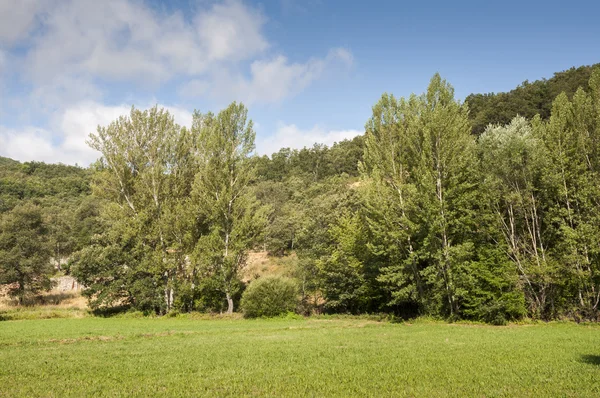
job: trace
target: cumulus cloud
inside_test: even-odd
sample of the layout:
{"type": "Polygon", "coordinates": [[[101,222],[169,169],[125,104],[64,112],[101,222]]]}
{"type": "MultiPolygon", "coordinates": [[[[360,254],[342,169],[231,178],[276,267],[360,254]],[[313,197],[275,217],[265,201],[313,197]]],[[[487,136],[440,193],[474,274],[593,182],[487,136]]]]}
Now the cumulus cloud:
{"type": "Polygon", "coordinates": [[[345,69],[352,66],[353,60],[352,54],[348,50],[341,48],[331,49],[325,57],[319,58],[313,58],[304,63],[291,62],[282,54],[269,59],[261,59],[253,61],[250,65],[250,76],[246,77],[241,73],[235,74],[226,69],[221,70],[214,73],[210,82],[206,80],[194,80],[180,87],[180,94],[190,97],[205,95],[208,91],[213,97],[219,97],[226,100],[234,99],[248,104],[261,103],[271,103],[278,102],[288,97],[295,95],[303,90],[314,81],[322,77],[327,70],[334,70],[345,69]]]}
{"type": "Polygon", "coordinates": [[[303,130],[292,124],[280,124],[275,133],[271,136],[262,138],[257,140],[257,153],[270,155],[282,148],[287,148],[300,149],[306,147],[312,147],[315,143],[324,144],[331,146],[333,143],[342,141],[346,139],[351,139],[363,133],[362,131],[352,129],[348,130],[329,130],[316,126],[307,130],[303,130]]]}
{"type": "MultiPolygon", "coordinates": [[[[45,129],[29,126],[19,129],[9,128],[0,126],[0,155],[23,161],[37,160],[54,163],[77,164],[86,166],[93,162],[100,157],[99,153],[89,147],[86,143],[89,134],[95,132],[98,126],[105,126],[109,124],[120,116],[129,114],[131,108],[127,105],[107,106],[93,102],[84,102],[68,108],[54,118],[50,128],[45,129]]],[[[187,110],[174,106],[164,106],[174,117],[177,123],[184,126],[190,126],[192,121],[192,114],[187,110]]]]}
{"type": "MultiPolygon", "coordinates": [[[[107,124],[118,116],[129,111],[131,100],[139,107],[156,102],[146,100],[155,90],[175,94],[182,98],[202,97],[211,104],[240,100],[248,104],[280,102],[300,92],[327,73],[351,66],[353,62],[352,54],[346,49],[336,48],[321,56],[303,60],[291,60],[285,55],[275,50],[265,35],[264,26],[268,21],[262,10],[241,0],[225,0],[218,2],[190,2],[192,8],[187,11],[158,6],[149,0],[0,0],[0,72],[0,96],[0,154],[22,160],[39,160],[87,165],[98,157],[85,143],[86,136],[100,124],[107,124]],[[110,106],[103,104],[108,97],[111,103],[128,104],[121,106],[110,106]],[[138,88],[147,95],[139,95],[138,88]]],[[[170,107],[179,124],[191,124],[191,113],[186,109],[170,107]]],[[[171,103],[178,103],[177,96],[165,100],[171,103]]]]}
{"type": "Polygon", "coordinates": [[[34,160],[50,162],[55,162],[57,155],[56,150],[52,144],[53,137],[49,131],[31,126],[27,126],[18,130],[0,126],[0,155],[23,161],[34,160]]]}
{"type": "Polygon", "coordinates": [[[104,2],[93,0],[75,0],[54,2],[52,7],[34,7],[42,2],[17,1],[15,9],[7,7],[6,18],[0,32],[0,38],[9,43],[28,38],[37,20],[37,34],[33,35],[27,58],[28,71],[31,77],[44,81],[65,73],[115,79],[121,79],[159,82],[167,80],[178,74],[191,75],[203,73],[215,64],[224,61],[230,62],[244,60],[266,50],[269,45],[261,30],[267,19],[258,11],[236,0],[230,0],[201,9],[189,21],[179,10],[171,13],[157,11],[141,1],[119,0],[104,2]]]}

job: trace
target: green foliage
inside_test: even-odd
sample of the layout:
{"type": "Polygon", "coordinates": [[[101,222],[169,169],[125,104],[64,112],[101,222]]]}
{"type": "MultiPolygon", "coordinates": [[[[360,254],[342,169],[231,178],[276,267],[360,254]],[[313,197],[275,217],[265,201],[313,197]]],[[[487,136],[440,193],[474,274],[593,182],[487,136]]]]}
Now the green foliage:
{"type": "Polygon", "coordinates": [[[469,117],[473,127],[473,133],[479,135],[483,133],[488,125],[502,125],[509,124],[514,117],[520,115],[529,119],[539,114],[544,120],[550,117],[553,101],[560,94],[564,92],[570,99],[579,88],[588,89],[588,82],[594,69],[598,69],[598,64],[590,66],[583,66],[556,73],[552,78],[539,80],[532,82],[525,81],[515,89],[505,93],[471,94],[466,98],[470,111],[469,117]]]}
{"type": "Polygon", "coordinates": [[[17,285],[10,289],[9,293],[17,297],[22,304],[26,296],[42,290],[49,290],[52,285],[49,278],[52,272],[52,268],[49,262],[51,252],[48,240],[48,228],[43,218],[41,207],[28,203],[18,205],[8,212],[1,215],[0,222],[0,284],[12,284],[17,285]]]}
{"type": "Polygon", "coordinates": [[[461,316],[461,306],[467,294],[464,284],[465,277],[470,274],[469,265],[474,258],[474,233],[477,227],[473,216],[476,212],[477,164],[474,139],[470,134],[466,107],[454,100],[452,88],[436,74],[425,94],[397,101],[393,96],[384,95],[379,103],[374,107],[372,119],[368,122],[363,176],[368,185],[364,191],[365,211],[374,238],[369,246],[375,257],[385,264],[379,280],[387,285],[392,295],[391,305],[409,302],[414,302],[428,313],[456,317],[461,316]]]}
{"type": "Polygon", "coordinates": [[[197,155],[197,168],[191,196],[193,211],[203,233],[196,241],[193,254],[194,261],[202,268],[212,274],[217,275],[228,304],[227,312],[232,314],[234,307],[235,281],[239,279],[240,271],[245,265],[248,251],[262,234],[269,208],[261,205],[250,185],[255,176],[255,166],[250,157],[254,149],[254,134],[252,121],[247,121],[247,109],[241,104],[234,103],[217,115],[195,113],[191,134],[197,135],[199,144],[197,155]]]}
{"type": "Polygon", "coordinates": [[[375,312],[379,310],[381,290],[376,279],[377,270],[372,268],[368,251],[364,249],[367,242],[367,231],[362,220],[358,214],[351,215],[346,213],[328,229],[334,244],[329,255],[323,257],[316,262],[318,271],[319,287],[325,301],[325,310],[329,312],[354,313],[375,312]]]}
{"type": "Polygon", "coordinates": [[[503,325],[510,321],[516,321],[527,315],[524,293],[517,288],[517,276],[516,269],[506,256],[504,251],[491,245],[484,246],[478,250],[476,258],[469,265],[470,274],[466,276],[463,285],[466,291],[462,307],[462,316],[467,319],[482,321],[497,325],[503,325]]]}
{"type": "Polygon", "coordinates": [[[351,176],[358,176],[358,164],[362,159],[364,147],[364,136],[358,136],[350,140],[345,140],[335,143],[329,148],[321,144],[316,144],[312,147],[297,150],[284,147],[270,157],[265,156],[256,159],[258,174],[261,179],[272,181],[284,181],[292,177],[299,177],[313,182],[344,174],[351,176]]]}
{"type": "Polygon", "coordinates": [[[296,283],[292,280],[288,278],[271,276],[267,276],[256,280],[250,283],[248,287],[242,295],[241,306],[245,317],[249,318],[264,317],[272,317],[287,313],[296,311],[298,304],[298,289],[296,283]]]}
{"type": "MultiPolygon", "coordinates": [[[[16,263],[37,256],[44,259],[35,273],[50,274],[52,265],[79,278],[96,312],[126,307],[147,313],[233,312],[244,289],[244,270],[251,250],[268,252],[274,265],[284,256],[294,261],[284,272],[298,283],[301,313],[386,313],[404,319],[420,315],[500,324],[526,317],[548,320],[565,317],[581,320],[600,320],[600,69],[594,65],[562,72],[550,79],[523,84],[509,93],[469,96],[464,104],[454,98],[454,89],[436,73],[425,93],[400,99],[385,93],[374,106],[363,135],[328,147],[320,144],[298,150],[284,148],[270,156],[254,156],[254,129],[244,105],[234,103],[217,114],[195,112],[191,129],[179,127],[168,112],[156,107],[146,111],[134,110],[90,136],[90,145],[102,153],[102,158],[89,169],[0,158],[0,209],[5,225],[3,240],[36,239],[41,243],[16,256],[12,243],[4,243],[2,281],[15,281],[16,263]],[[17,229],[23,206],[34,206],[44,224],[38,231],[24,220],[25,231],[17,229]]],[[[34,277],[21,284],[34,286],[45,279],[34,277]]]]}
{"type": "Polygon", "coordinates": [[[184,204],[190,194],[195,161],[190,155],[193,151],[194,139],[187,130],[179,127],[168,112],[155,107],[147,111],[132,109],[129,116],[119,118],[107,127],[99,127],[97,133],[90,135],[90,145],[104,155],[95,168],[93,184],[94,193],[103,203],[101,210],[102,232],[91,245],[82,250],[73,268],[74,275],[87,286],[86,292],[89,296],[93,307],[127,304],[144,311],[168,312],[173,306],[178,277],[189,278],[194,271],[186,261],[183,250],[190,247],[196,234],[193,223],[184,204]]]}

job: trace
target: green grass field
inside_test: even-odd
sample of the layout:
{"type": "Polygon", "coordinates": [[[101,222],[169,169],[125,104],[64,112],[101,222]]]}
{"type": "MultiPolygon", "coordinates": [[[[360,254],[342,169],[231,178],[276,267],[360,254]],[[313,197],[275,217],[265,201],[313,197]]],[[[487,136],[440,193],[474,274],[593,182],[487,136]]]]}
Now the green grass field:
{"type": "Polygon", "coordinates": [[[469,325],[457,325],[420,321],[413,324],[395,324],[357,319],[198,320],[181,318],[89,318],[0,321],[0,396],[232,396],[475,396],[600,397],[600,327],[569,324],[548,324],[500,327],[469,325]]]}

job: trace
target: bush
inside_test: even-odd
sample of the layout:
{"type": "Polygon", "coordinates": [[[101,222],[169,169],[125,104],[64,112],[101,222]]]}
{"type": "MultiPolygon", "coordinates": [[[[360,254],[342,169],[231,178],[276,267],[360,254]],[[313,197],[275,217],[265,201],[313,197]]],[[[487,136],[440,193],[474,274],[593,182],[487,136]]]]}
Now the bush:
{"type": "Polygon", "coordinates": [[[298,304],[298,290],[294,281],[288,278],[271,276],[261,278],[256,280],[251,283],[242,295],[241,306],[244,316],[248,318],[263,317],[272,317],[295,311],[298,304]]]}

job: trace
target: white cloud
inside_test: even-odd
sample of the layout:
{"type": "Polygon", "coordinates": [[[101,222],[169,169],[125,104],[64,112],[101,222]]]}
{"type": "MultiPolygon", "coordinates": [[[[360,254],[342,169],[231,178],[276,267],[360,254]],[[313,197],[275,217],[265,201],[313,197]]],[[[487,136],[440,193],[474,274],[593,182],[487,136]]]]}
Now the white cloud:
{"type": "Polygon", "coordinates": [[[180,10],[168,11],[164,8],[152,7],[147,0],[113,0],[104,2],[95,0],[0,0],[0,53],[18,44],[20,50],[10,63],[21,79],[34,87],[30,93],[32,100],[63,107],[68,103],[100,98],[106,82],[133,82],[149,89],[175,79],[180,81],[179,95],[190,97],[208,94],[214,99],[230,101],[236,99],[249,103],[262,102],[277,102],[304,89],[308,85],[322,76],[325,69],[341,64],[347,66],[353,63],[352,55],[347,49],[334,48],[323,58],[312,58],[303,62],[292,62],[282,54],[264,54],[271,47],[262,29],[268,20],[260,9],[246,4],[241,0],[226,0],[215,3],[200,2],[191,15],[185,15],[180,10]]]}
{"type": "Polygon", "coordinates": [[[37,0],[2,0],[0,3],[0,44],[4,43],[11,45],[28,36],[33,26],[37,14],[49,5],[50,1],[45,2],[37,0]]]}
{"type": "Polygon", "coordinates": [[[56,78],[47,84],[36,86],[32,91],[29,100],[30,106],[33,112],[43,112],[50,113],[59,112],[70,105],[85,101],[93,101],[100,100],[104,92],[96,85],[84,78],[65,75],[56,78]]]}
{"type": "MultiPolygon", "coordinates": [[[[29,126],[23,128],[19,130],[10,129],[0,126],[0,155],[12,158],[16,160],[27,161],[34,160],[50,162],[56,162],[58,155],[56,148],[53,147],[52,140],[52,134],[46,130],[29,126]]],[[[64,158],[59,161],[65,161],[64,158]]]]}
{"type": "Polygon", "coordinates": [[[330,146],[334,143],[347,139],[351,139],[363,133],[362,131],[356,130],[327,130],[315,125],[312,129],[307,130],[303,130],[292,124],[288,125],[280,124],[276,132],[271,136],[262,138],[257,140],[257,153],[270,155],[282,148],[287,148],[300,149],[306,147],[312,147],[315,143],[324,144],[330,146]]]}
{"type": "Polygon", "coordinates": [[[292,63],[282,54],[269,59],[263,59],[252,62],[250,66],[250,78],[245,77],[241,73],[233,74],[227,68],[214,73],[212,82],[195,80],[181,87],[179,92],[188,96],[198,96],[210,92],[213,97],[219,97],[225,100],[239,100],[247,104],[279,102],[285,98],[292,96],[300,92],[313,82],[322,77],[326,70],[336,70],[350,67],[354,61],[352,55],[348,50],[341,48],[331,49],[325,58],[313,58],[304,63],[292,63]]]}
{"type": "Polygon", "coordinates": [[[262,26],[266,22],[266,18],[258,11],[251,9],[236,1],[229,0],[222,4],[215,4],[209,13],[199,13],[195,21],[200,39],[205,45],[209,60],[238,60],[245,59],[263,51],[269,47],[268,43],[261,33],[262,26]]]}
{"type": "MultiPolygon", "coordinates": [[[[102,104],[106,97],[113,103],[130,103],[131,98],[147,98],[159,87],[169,94],[169,85],[178,85],[177,95],[188,98],[202,96],[211,104],[240,100],[249,104],[278,102],[297,94],[318,79],[352,65],[353,56],[347,49],[335,48],[320,57],[293,61],[279,52],[274,52],[264,33],[267,18],[260,9],[240,0],[189,2],[195,5],[188,16],[179,10],[170,11],[149,0],[0,0],[0,73],[0,112],[5,127],[0,126],[0,154],[21,160],[37,160],[87,165],[98,157],[85,143],[86,137],[99,124],[105,125],[130,109],[130,105],[110,106],[102,104]],[[141,94],[136,91],[137,87],[146,90],[141,94]]],[[[189,111],[176,106],[169,108],[179,124],[190,125],[192,116],[189,111]]],[[[300,145],[310,145],[321,138],[298,138],[300,145]]],[[[338,132],[322,132],[327,143],[338,132]]],[[[282,143],[274,146],[299,146],[279,137],[282,143]]],[[[147,101],[135,104],[142,109],[147,101]]],[[[177,103],[176,97],[165,102],[177,103]]]]}
{"type": "Polygon", "coordinates": [[[8,16],[4,30],[9,31],[14,27],[21,33],[12,34],[11,41],[18,35],[23,35],[34,20],[18,17],[22,14],[39,16],[39,30],[42,34],[35,35],[27,56],[28,72],[39,81],[45,81],[65,73],[113,79],[159,82],[165,81],[178,74],[193,75],[203,73],[220,62],[225,61],[230,62],[244,60],[255,56],[267,48],[268,43],[261,30],[267,19],[258,11],[236,0],[230,0],[200,9],[191,20],[186,20],[180,11],[170,13],[157,11],[141,1],[127,0],[114,0],[106,3],[93,0],[70,0],[56,3],[55,7],[35,8],[19,13],[24,7],[17,7],[17,11],[7,10],[8,16]],[[14,23],[10,17],[13,13],[17,17],[14,23]]]}
{"type": "MultiPolygon", "coordinates": [[[[86,144],[89,134],[95,132],[98,125],[105,126],[109,124],[120,116],[129,114],[131,108],[125,105],[115,106],[107,106],[93,102],[84,102],[68,108],[55,118],[50,129],[27,127],[20,129],[11,129],[0,126],[0,155],[23,161],[37,160],[54,163],[76,164],[87,166],[101,156],[86,144]]],[[[191,126],[192,113],[184,109],[173,106],[164,106],[174,117],[176,122],[185,126],[191,126]]]]}

